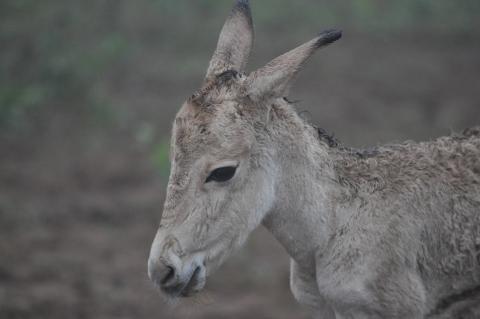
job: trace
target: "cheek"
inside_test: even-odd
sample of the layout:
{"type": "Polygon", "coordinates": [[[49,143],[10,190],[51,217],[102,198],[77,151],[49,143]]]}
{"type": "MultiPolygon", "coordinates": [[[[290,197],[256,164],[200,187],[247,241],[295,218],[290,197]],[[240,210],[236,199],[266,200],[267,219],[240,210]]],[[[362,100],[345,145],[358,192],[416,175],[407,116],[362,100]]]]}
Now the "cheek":
{"type": "Polygon", "coordinates": [[[193,227],[190,231],[196,239],[196,244],[205,247],[211,246],[212,245],[219,240],[219,237],[224,236],[225,233],[230,233],[233,224],[231,218],[228,217],[228,206],[225,200],[225,195],[222,191],[206,193],[194,199],[196,209],[194,209],[194,216],[191,216],[189,222],[193,227]]]}
{"type": "Polygon", "coordinates": [[[233,194],[231,200],[224,205],[224,211],[220,213],[219,217],[215,226],[212,226],[209,236],[215,238],[215,242],[210,248],[208,253],[210,266],[206,268],[209,273],[213,271],[227,259],[232,252],[237,250],[243,245],[250,234],[261,222],[263,218],[272,206],[273,188],[266,187],[268,181],[261,179],[253,184],[249,183],[244,188],[233,194]]]}
{"type": "Polygon", "coordinates": [[[244,206],[244,213],[249,215],[248,231],[251,231],[260,224],[264,217],[273,206],[274,198],[274,185],[273,180],[270,175],[262,172],[256,172],[245,186],[240,201],[244,206]]]}

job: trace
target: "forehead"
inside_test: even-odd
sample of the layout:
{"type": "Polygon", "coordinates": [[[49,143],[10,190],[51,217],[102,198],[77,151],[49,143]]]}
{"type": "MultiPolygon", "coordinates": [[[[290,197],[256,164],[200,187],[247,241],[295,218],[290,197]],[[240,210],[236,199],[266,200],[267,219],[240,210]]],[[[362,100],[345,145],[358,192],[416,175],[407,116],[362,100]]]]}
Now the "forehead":
{"type": "Polygon", "coordinates": [[[217,157],[228,151],[229,155],[233,155],[243,152],[248,145],[250,134],[247,121],[242,111],[242,107],[237,101],[225,101],[216,105],[201,106],[187,101],[182,107],[175,119],[172,139],[173,153],[176,161],[183,159],[188,159],[193,160],[205,154],[217,157]]]}

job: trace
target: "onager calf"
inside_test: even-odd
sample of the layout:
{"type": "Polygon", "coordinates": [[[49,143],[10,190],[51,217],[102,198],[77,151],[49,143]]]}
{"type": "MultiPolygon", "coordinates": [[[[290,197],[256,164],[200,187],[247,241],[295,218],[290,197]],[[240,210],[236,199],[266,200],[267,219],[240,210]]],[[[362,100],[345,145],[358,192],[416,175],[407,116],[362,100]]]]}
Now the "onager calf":
{"type": "Polygon", "coordinates": [[[461,134],[440,138],[431,142],[394,144],[363,151],[339,146],[322,131],[304,121],[285,97],[297,71],[316,50],[339,39],[342,32],[331,30],[320,33],[316,38],[273,60],[265,66],[247,75],[243,73],[253,42],[253,29],[248,0],[238,0],[223,28],[202,88],[184,103],[175,119],[171,144],[171,170],[162,219],[151,249],[148,265],[149,277],[170,297],[189,296],[203,289],[207,277],[215,271],[230,254],[241,246],[252,231],[261,224],[270,230],[291,256],[291,289],[296,299],[313,310],[318,318],[425,318],[439,316],[465,317],[480,301],[480,128],[469,129],[461,134]],[[461,304],[463,310],[455,310],[461,304]]]}

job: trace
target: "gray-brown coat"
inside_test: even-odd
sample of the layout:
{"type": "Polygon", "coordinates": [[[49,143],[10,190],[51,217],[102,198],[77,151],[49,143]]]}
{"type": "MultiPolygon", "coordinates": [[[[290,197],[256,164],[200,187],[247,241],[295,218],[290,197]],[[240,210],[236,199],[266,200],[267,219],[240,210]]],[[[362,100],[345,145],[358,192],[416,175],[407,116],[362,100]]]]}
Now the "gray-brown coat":
{"type": "Polygon", "coordinates": [[[318,318],[410,318],[479,316],[480,282],[480,128],[473,128],[460,134],[420,143],[409,142],[366,150],[356,150],[340,146],[322,131],[305,122],[284,97],[297,71],[316,50],[339,39],[342,33],[335,30],[326,31],[307,43],[279,57],[248,76],[242,73],[252,46],[253,28],[248,1],[238,0],[222,31],[202,88],[183,105],[174,121],[171,155],[172,166],[162,220],[152,246],[149,261],[149,276],[169,297],[188,296],[202,289],[208,276],[236,249],[242,245],[253,229],[262,224],[271,231],[291,256],[291,289],[297,300],[313,309],[318,318]]]}

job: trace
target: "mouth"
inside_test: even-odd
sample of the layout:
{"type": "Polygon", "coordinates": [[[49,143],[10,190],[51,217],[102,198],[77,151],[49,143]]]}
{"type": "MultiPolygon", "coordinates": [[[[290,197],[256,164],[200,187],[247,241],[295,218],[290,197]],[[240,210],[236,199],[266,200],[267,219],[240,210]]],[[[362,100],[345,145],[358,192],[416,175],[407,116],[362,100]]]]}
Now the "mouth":
{"type": "Polygon", "coordinates": [[[174,298],[181,297],[190,297],[202,290],[204,286],[206,281],[205,274],[205,268],[201,266],[197,266],[185,279],[186,280],[181,280],[173,278],[167,278],[170,279],[162,283],[161,289],[164,293],[170,297],[174,298]]]}

